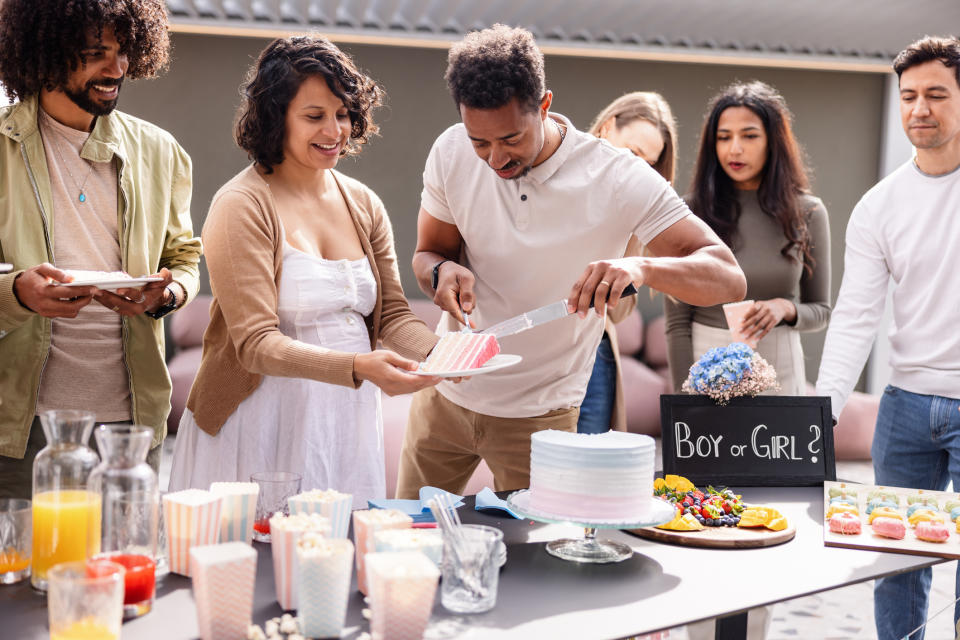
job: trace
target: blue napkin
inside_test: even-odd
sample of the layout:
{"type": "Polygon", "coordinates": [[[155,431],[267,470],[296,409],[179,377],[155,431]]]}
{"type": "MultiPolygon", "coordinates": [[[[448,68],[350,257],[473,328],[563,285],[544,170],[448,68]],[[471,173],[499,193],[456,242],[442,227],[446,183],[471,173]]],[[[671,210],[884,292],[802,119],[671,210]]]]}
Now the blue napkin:
{"type": "Polygon", "coordinates": [[[503,512],[516,519],[523,519],[512,510],[511,510],[506,501],[500,498],[488,487],[484,487],[476,496],[475,503],[475,510],[480,511],[498,511],[503,512]]]}
{"type": "Polygon", "coordinates": [[[420,489],[419,499],[390,499],[368,500],[368,508],[394,509],[399,510],[412,517],[415,523],[436,522],[427,505],[430,499],[439,494],[446,494],[455,508],[463,505],[462,497],[435,487],[425,486],[420,489]]]}

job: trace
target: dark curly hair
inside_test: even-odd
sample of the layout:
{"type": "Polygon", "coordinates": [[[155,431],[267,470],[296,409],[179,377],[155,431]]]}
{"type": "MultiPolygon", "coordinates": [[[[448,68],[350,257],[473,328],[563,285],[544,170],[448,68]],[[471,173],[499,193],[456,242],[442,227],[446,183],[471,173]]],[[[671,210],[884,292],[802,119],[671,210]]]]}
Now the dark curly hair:
{"type": "Polygon", "coordinates": [[[792,250],[796,249],[806,272],[810,275],[815,264],[811,251],[811,239],[807,222],[808,212],[802,209],[799,196],[810,193],[808,172],[803,153],[792,132],[790,112],[784,99],[774,88],[760,81],[731,84],[712,99],[703,128],[691,190],[690,209],[708,224],[727,245],[734,247],[741,213],[734,183],[724,170],[717,156],[717,129],[721,114],[730,107],[746,107],[762,121],[767,138],[767,154],[758,191],[758,201],[763,212],[779,221],[787,241],[780,254],[794,261],[792,250]]]}
{"type": "Polygon", "coordinates": [[[958,84],[960,86],[960,40],[952,36],[945,37],[927,36],[910,45],[896,56],[893,64],[893,68],[899,78],[906,69],[934,60],[938,60],[953,71],[958,84]]]}
{"type": "Polygon", "coordinates": [[[91,34],[100,41],[104,27],[112,27],[122,53],[128,57],[129,66],[125,76],[134,79],[155,76],[167,66],[169,55],[168,21],[164,0],[0,0],[0,80],[11,97],[22,99],[39,93],[41,89],[54,90],[66,86],[69,74],[85,62],[82,52],[88,45],[88,38],[91,34]]]}
{"type": "Polygon", "coordinates": [[[356,154],[372,134],[380,130],[372,120],[371,111],[382,103],[383,91],[373,80],[358,69],[352,59],[327,39],[319,36],[300,36],[274,40],[263,51],[241,87],[242,102],[235,127],[235,141],[267,173],[284,160],[283,145],[286,131],[285,118],[290,103],[305,79],[315,75],[322,75],[331,91],[342,101],[348,112],[351,123],[350,138],[340,155],[356,154]]]}
{"type": "Polygon", "coordinates": [[[493,109],[501,107],[514,98],[531,111],[536,110],[546,91],[543,54],[536,45],[532,34],[524,29],[496,24],[489,28],[470,33],[460,42],[453,45],[448,53],[448,65],[445,76],[447,84],[457,108],[461,105],[478,109],[493,109]]]}

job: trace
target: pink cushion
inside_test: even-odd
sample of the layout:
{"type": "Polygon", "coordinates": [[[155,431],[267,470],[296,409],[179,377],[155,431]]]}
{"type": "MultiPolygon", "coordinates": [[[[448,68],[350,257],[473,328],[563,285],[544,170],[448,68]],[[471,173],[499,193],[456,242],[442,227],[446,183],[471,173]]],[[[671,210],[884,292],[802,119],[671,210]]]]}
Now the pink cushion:
{"type": "Polygon", "coordinates": [[[172,433],[176,432],[201,360],[202,350],[199,346],[179,351],[168,363],[168,369],[172,383],[171,410],[167,420],[168,431],[172,433]]]}
{"type": "MultiPolygon", "coordinates": [[[[382,410],[384,434],[385,467],[386,479],[386,495],[391,498],[395,497],[401,450],[408,419],[410,405],[412,401],[412,394],[406,394],[392,397],[382,394],[382,410]]],[[[481,461],[468,482],[463,494],[468,495],[474,495],[484,487],[494,488],[493,476],[485,462],[481,461]]]]}
{"type": "Polygon", "coordinates": [[[638,355],[643,346],[643,328],[644,328],[642,315],[635,310],[624,319],[615,325],[615,330],[617,338],[617,344],[621,357],[626,357],[638,355]]]}
{"type": "Polygon", "coordinates": [[[210,304],[212,300],[212,295],[200,294],[184,308],[179,310],[170,316],[170,335],[177,349],[183,349],[201,346],[204,333],[210,318],[210,304]]]}
{"type": "Polygon", "coordinates": [[[660,416],[660,395],[665,392],[665,385],[669,384],[661,376],[641,362],[635,359],[625,358],[622,364],[623,381],[625,392],[625,404],[627,420],[627,430],[634,433],[639,433],[659,437],[661,433],[660,416]]]}
{"type": "Polygon", "coordinates": [[[646,363],[655,368],[667,366],[668,362],[667,355],[667,346],[665,334],[665,316],[661,315],[646,324],[644,343],[644,351],[643,358],[646,363]]]}

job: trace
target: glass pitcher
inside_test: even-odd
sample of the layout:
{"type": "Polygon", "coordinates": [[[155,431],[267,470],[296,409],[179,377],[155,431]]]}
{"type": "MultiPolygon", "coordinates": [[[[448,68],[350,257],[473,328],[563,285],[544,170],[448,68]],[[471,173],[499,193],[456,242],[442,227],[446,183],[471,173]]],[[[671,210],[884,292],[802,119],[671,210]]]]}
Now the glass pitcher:
{"type": "Polygon", "coordinates": [[[98,455],[87,445],[96,418],[92,412],[69,410],[52,410],[41,413],[40,418],[47,444],[37,455],[33,463],[33,485],[32,518],[33,543],[31,586],[42,591],[47,591],[47,570],[60,562],[83,561],[100,550],[100,497],[87,489],[90,474],[99,461],[98,455]]]}
{"type": "Polygon", "coordinates": [[[100,425],[94,434],[103,460],[91,473],[89,483],[90,491],[98,495],[102,505],[100,556],[125,566],[124,618],[128,619],[142,615],[150,611],[154,597],[159,507],[159,483],[157,475],[146,461],[154,431],[149,427],[133,425],[100,425]]]}

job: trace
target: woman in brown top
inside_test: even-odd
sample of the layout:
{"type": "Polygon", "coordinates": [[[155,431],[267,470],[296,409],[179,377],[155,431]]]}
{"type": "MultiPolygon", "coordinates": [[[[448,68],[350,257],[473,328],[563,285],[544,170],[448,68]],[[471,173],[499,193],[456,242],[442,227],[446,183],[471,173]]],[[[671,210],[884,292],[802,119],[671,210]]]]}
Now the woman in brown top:
{"type": "MultiPolygon", "coordinates": [[[[606,106],[596,117],[588,132],[617,147],[624,148],[646,162],[666,180],[673,184],[677,159],[676,142],[676,122],[669,105],[660,93],[636,91],[623,95],[606,106]]],[[[599,433],[611,429],[626,430],[626,413],[619,353],[614,325],[628,316],[635,308],[637,298],[633,297],[618,304],[615,310],[608,310],[603,337],[597,350],[595,363],[580,410],[577,427],[579,433],[599,433]]],[[[630,256],[641,255],[642,247],[637,238],[631,236],[625,255],[630,256]]]]}
{"type": "Polygon", "coordinates": [[[202,234],[214,299],[200,367],[178,433],[169,489],[205,488],[213,481],[245,481],[256,471],[283,470],[303,475],[302,489],[335,489],[353,494],[356,505],[385,495],[384,460],[379,388],[391,395],[412,392],[437,383],[440,379],[410,374],[436,344],[437,337],[411,312],[400,285],[390,221],[379,198],[364,185],[334,170],[340,156],[355,153],[376,129],[369,112],[380,103],[381,90],[342,52],[323,37],[277,39],[262,52],[245,85],[235,139],[255,162],[223,186],[214,197],[202,234]],[[398,352],[375,349],[378,340],[398,352]]]}
{"type": "MultiPolygon", "coordinates": [[[[776,369],[782,395],[804,395],[806,379],[799,332],[824,330],[830,318],[830,240],[827,213],[820,199],[809,193],[809,181],[802,154],[791,130],[791,117],[783,97],[767,84],[756,81],[731,85],[713,99],[703,129],[691,193],[685,198],[692,211],[706,222],[732,249],[748,280],[747,298],[754,301],[744,316],[739,331],[751,341],[759,341],[757,350],[776,369]]],[[[695,360],[710,348],[733,342],[722,306],[695,307],[667,298],[665,302],[669,363],[675,389],[679,390],[695,360]]]]}

